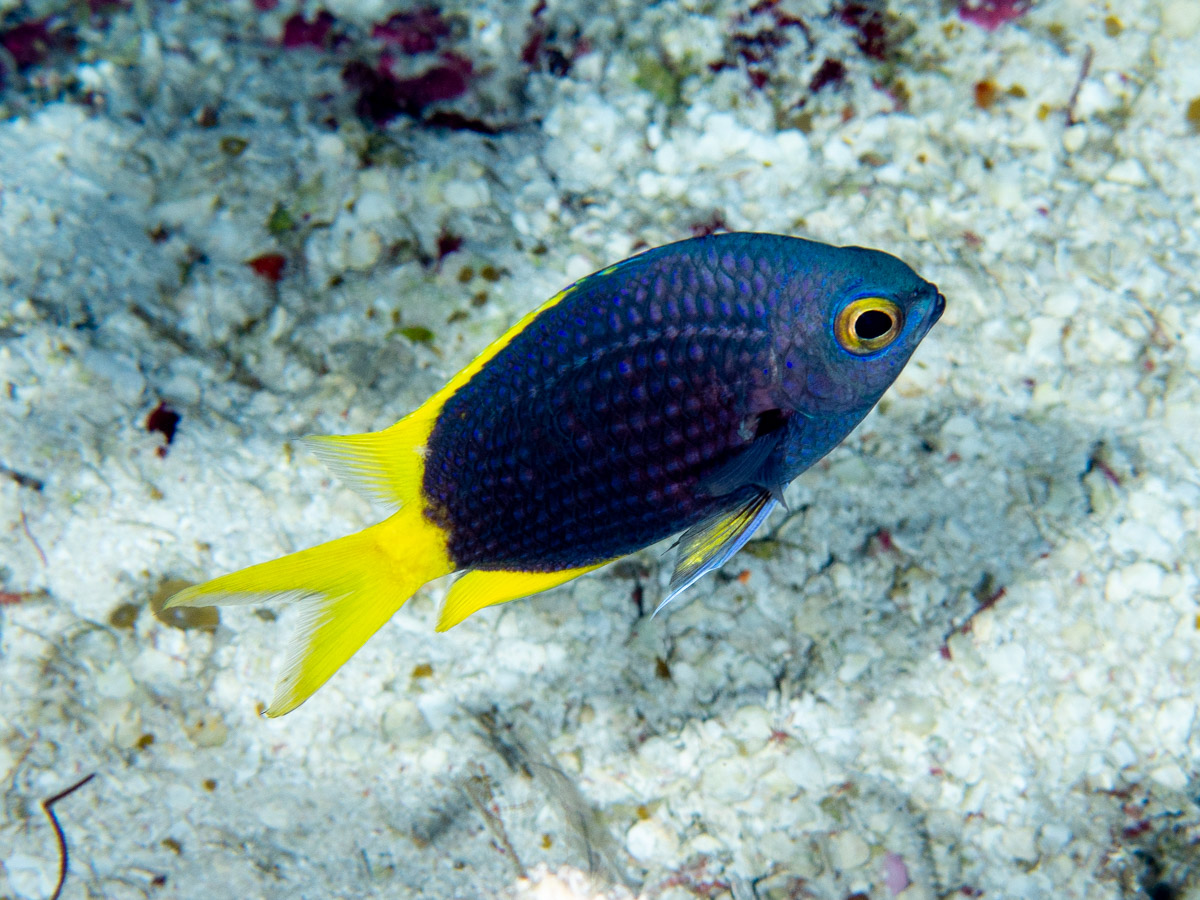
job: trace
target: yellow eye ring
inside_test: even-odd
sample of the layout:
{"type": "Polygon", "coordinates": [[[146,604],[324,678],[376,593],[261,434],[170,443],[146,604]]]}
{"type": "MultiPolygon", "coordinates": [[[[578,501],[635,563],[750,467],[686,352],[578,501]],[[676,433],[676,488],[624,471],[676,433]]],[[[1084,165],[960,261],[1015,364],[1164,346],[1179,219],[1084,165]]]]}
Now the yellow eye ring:
{"type": "Polygon", "coordinates": [[[838,342],[846,351],[856,355],[867,355],[887,347],[896,339],[903,327],[904,319],[902,309],[891,300],[877,297],[864,297],[853,301],[839,313],[834,326],[835,335],[838,342]]]}

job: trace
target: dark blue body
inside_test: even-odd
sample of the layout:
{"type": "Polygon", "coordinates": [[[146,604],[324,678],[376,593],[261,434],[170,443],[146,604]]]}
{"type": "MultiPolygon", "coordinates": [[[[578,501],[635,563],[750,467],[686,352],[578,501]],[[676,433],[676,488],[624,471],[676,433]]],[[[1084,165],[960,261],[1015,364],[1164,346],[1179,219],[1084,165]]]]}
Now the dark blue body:
{"type": "Polygon", "coordinates": [[[446,402],[428,441],[423,486],[427,516],[448,532],[451,557],[461,567],[540,571],[579,567],[628,554],[744,501],[753,491],[785,484],[834,447],[866,414],[906,360],[907,352],[882,385],[843,385],[838,360],[827,362],[822,336],[828,329],[831,302],[861,282],[903,275],[911,291],[935,290],[890,255],[854,248],[837,248],[781,236],[732,234],[692,240],[651,250],[577,283],[562,300],[539,315],[446,402]]]}

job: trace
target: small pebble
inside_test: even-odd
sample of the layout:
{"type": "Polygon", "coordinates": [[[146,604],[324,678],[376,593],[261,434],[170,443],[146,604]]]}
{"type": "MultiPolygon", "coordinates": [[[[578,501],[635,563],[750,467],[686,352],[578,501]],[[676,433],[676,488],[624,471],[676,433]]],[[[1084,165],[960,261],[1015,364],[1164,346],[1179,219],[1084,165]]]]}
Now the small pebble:
{"type": "Polygon", "coordinates": [[[636,823],[630,828],[626,836],[626,848],[635,859],[645,863],[652,863],[656,866],[667,866],[678,855],[679,843],[677,836],[656,819],[650,818],[636,823]]]}
{"type": "Polygon", "coordinates": [[[866,864],[870,856],[870,848],[866,842],[854,832],[844,831],[833,836],[830,842],[832,860],[836,868],[841,872],[850,872],[866,864]]]}

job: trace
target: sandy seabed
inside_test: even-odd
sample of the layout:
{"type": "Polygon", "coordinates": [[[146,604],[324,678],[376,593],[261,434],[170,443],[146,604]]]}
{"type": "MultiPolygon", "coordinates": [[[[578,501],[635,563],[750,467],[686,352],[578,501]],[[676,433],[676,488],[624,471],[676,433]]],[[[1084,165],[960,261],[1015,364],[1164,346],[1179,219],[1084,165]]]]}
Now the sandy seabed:
{"type": "Polygon", "coordinates": [[[55,806],[72,850],[64,898],[687,898],[1200,897],[1200,741],[1197,736],[1200,431],[1200,2],[1047,0],[1007,22],[1003,0],[961,11],[951,2],[618,3],[601,14],[584,1],[406,7],[390,0],[0,3],[0,786],[0,898],[39,900],[54,892],[60,851],[39,802],[93,772],[97,777],[55,806]],[[383,428],[413,408],[519,316],[572,280],[642,248],[716,229],[772,231],[888,249],[942,288],[948,310],[883,403],[842,447],[798,481],[759,539],[662,617],[649,619],[671,570],[659,547],[550,594],[484,612],[443,636],[431,631],[446,583],[424,589],[305,707],[280,721],[258,718],[284,657],[294,609],[222,609],[219,620],[154,614],[173,587],[350,532],[381,516],[290,443],[296,436],[383,428]]]}

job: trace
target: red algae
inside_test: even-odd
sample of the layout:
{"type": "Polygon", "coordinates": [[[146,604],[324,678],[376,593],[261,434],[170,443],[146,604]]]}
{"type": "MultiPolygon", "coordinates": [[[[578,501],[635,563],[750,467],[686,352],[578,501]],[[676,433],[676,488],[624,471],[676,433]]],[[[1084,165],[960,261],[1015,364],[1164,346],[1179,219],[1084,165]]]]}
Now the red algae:
{"type": "Polygon", "coordinates": [[[753,87],[760,91],[770,84],[770,73],[776,62],[776,54],[791,42],[793,37],[787,29],[797,30],[811,44],[811,35],[805,21],[778,8],[778,0],[762,0],[732,20],[725,58],[708,64],[710,71],[717,72],[742,64],[753,87]]]}
{"type": "Polygon", "coordinates": [[[847,73],[846,66],[838,60],[827,58],[818,69],[811,80],[808,88],[810,93],[816,93],[826,87],[831,86],[837,87],[844,83],[847,73]]]}
{"type": "Polygon", "coordinates": [[[18,69],[24,69],[41,62],[54,47],[62,43],[65,37],[50,16],[17,25],[0,33],[0,44],[12,58],[18,69]]]}
{"type": "Polygon", "coordinates": [[[546,2],[539,2],[530,13],[531,20],[519,55],[520,61],[534,71],[546,72],[556,77],[563,77],[567,75],[577,59],[591,51],[590,41],[579,33],[578,28],[572,27],[562,30],[546,23],[543,18],[547,8],[546,2]]]}
{"type": "Polygon", "coordinates": [[[165,457],[167,453],[167,447],[172,444],[179,424],[182,418],[181,414],[167,405],[165,401],[161,401],[148,415],[145,422],[145,429],[150,432],[157,432],[164,437],[165,443],[156,450],[160,457],[165,457]]]}
{"type": "Polygon", "coordinates": [[[309,46],[321,49],[327,48],[335,19],[328,11],[320,10],[311,22],[298,12],[286,20],[280,41],[283,47],[293,49],[309,46]]]}
{"type": "Polygon", "coordinates": [[[840,7],[838,14],[840,21],[858,32],[854,42],[866,56],[881,61],[886,60],[891,45],[884,8],[878,4],[853,0],[840,7]]]}
{"type": "Polygon", "coordinates": [[[438,236],[436,250],[437,256],[436,260],[438,267],[446,256],[457,251],[462,247],[464,239],[460,236],[443,230],[438,236]]]}
{"type": "Polygon", "coordinates": [[[435,51],[441,41],[450,35],[450,25],[437,8],[430,6],[406,12],[397,13],[383,23],[375,25],[372,30],[372,37],[397,48],[405,54],[414,55],[435,51]]]}
{"type": "Polygon", "coordinates": [[[526,42],[523,46],[520,55],[521,61],[527,65],[534,66],[538,59],[545,41],[547,33],[542,18],[547,8],[546,0],[539,0],[531,12],[531,23],[526,42]]]}
{"type": "Polygon", "coordinates": [[[959,0],[957,12],[961,19],[992,32],[1005,24],[1021,17],[1030,11],[1033,5],[1033,0],[959,0]]]}
{"type": "Polygon", "coordinates": [[[284,270],[286,266],[286,259],[281,253],[266,253],[247,261],[247,265],[259,276],[272,283],[277,283],[282,279],[284,270]]]}
{"type": "Polygon", "coordinates": [[[398,78],[391,72],[392,58],[386,54],[374,68],[360,61],[350,63],[343,70],[343,79],[351,86],[359,90],[359,98],[356,104],[357,114],[378,124],[385,124],[400,115],[419,116],[428,106],[455,99],[466,93],[474,76],[473,66],[469,60],[455,53],[443,53],[440,62],[416,76],[408,78],[398,78]]]}
{"type": "Polygon", "coordinates": [[[707,220],[695,223],[690,226],[690,232],[693,237],[709,236],[718,232],[729,231],[729,227],[721,211],[717,209],[707,220]]]}

